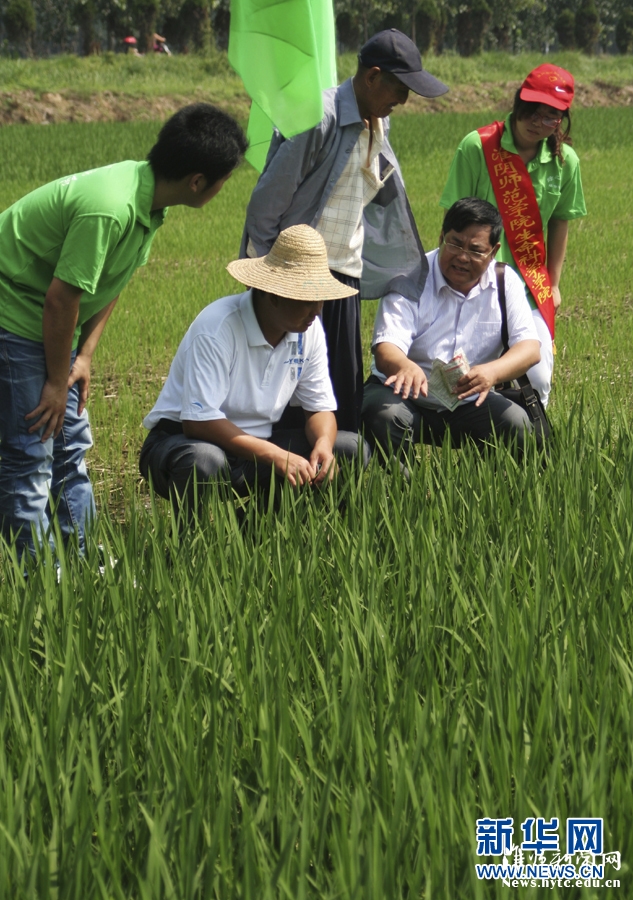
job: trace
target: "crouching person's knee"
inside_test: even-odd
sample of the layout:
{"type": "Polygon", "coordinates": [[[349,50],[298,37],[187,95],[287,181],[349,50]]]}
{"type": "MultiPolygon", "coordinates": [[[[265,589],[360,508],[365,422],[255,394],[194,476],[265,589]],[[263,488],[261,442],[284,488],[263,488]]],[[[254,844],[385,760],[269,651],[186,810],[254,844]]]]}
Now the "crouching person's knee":
{"type": "Polygon", "coordinates": [[[346,459],[351,462],[359,460],[363,468],[367,468],[371,455],[371,449],[368,442],[358,432],[343,431],[339,431],[333,448],[334,453],[338,460],[346,459]]]}
{"type": "Polygon", "coordinates": [[[379,383],[367,382],[365,386],[362,413],[362,419],[367,439],[372,447],[378,445],[385,455],[410,445],[416,438],[416,429],[419,433],[419,413],[417,419],[409,403],[394,395],[393,390],[379,383]]]}

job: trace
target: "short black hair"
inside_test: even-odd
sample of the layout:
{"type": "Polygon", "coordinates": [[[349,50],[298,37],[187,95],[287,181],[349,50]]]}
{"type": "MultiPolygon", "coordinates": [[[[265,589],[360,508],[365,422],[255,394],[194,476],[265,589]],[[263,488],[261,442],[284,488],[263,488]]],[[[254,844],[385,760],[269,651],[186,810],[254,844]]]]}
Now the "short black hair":
{"type": "Polygon", "coordinates": [[[502,228],[502,221],[501,216],[497,208],[487,201],[476,197],[467,197],[457,201],[446,211],[443,223],[443,233],[447,235],[448,231],[462,232],[471,224],[490,225],[490,242],[492,247],[498,242],[502,228]]]}
{"type": "Polygon", "coordinates": [[[164,124],[159,133],[158,140],[147,156],[155,176],[166,181],[177,181],[191,174],[203,173],[209,186],[226,176],[239,165],[248,147],[248,142],[240,125],[229,115],[211,104],[199,102],[180,109],[164,124]]]}

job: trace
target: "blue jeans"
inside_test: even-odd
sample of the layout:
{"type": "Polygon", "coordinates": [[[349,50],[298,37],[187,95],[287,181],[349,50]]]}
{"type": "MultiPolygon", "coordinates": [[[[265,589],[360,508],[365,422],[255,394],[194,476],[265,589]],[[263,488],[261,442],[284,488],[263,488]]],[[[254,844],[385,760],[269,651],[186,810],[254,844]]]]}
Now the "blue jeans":
{"type": "MultiPolygon", "coordinates": [[[[87,412],[78,417],[78,389],[76,385],[69,391],[63,427],[57,438],[41,442],[43,429],[29,435],[33,420],[26,421],[24,417],[38,405],[46,377],[46,366],[43,344],[20,337],[0,328],[0,526],[7,541],[15,534],[18,553],[26,549],[35,552],[30,526],[35,525],[40,541],[48,539],[53,544],[50,526],[52,502],[62,534],[66,538],[78,531],[80,550],[84,548],[86,526],[95,514],[94,499],[84,459],[92,441],[87,412]]],[[[73,351],[71,367],[75,356],[73,351]]]]}

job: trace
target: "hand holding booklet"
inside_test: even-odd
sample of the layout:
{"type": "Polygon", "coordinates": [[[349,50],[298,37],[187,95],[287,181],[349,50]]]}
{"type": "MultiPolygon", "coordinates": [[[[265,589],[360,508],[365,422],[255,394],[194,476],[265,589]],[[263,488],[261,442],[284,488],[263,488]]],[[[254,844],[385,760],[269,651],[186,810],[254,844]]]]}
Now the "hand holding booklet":
{"type": "Polygon", "coordinates": [[[428,383],[428,389],[435,399],[452,412],[459,404],[459,400],[454,390],[460,378],[470,370],[470,365],[466,356],[461,347],[447,364],[438,358],[433,360],[431,372],[428,383]]]}

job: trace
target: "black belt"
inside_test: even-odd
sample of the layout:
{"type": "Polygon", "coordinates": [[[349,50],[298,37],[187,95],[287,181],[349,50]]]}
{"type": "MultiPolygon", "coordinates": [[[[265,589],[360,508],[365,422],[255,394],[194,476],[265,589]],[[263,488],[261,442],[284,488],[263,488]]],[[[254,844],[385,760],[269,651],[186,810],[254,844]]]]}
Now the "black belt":
{"type": "Polygon", "coordinates": [[[161,418],[151,431],[166,433],[169,435],[173,435],[184,434],[181,421],[176,421],[166,418],[161,418]]]}

